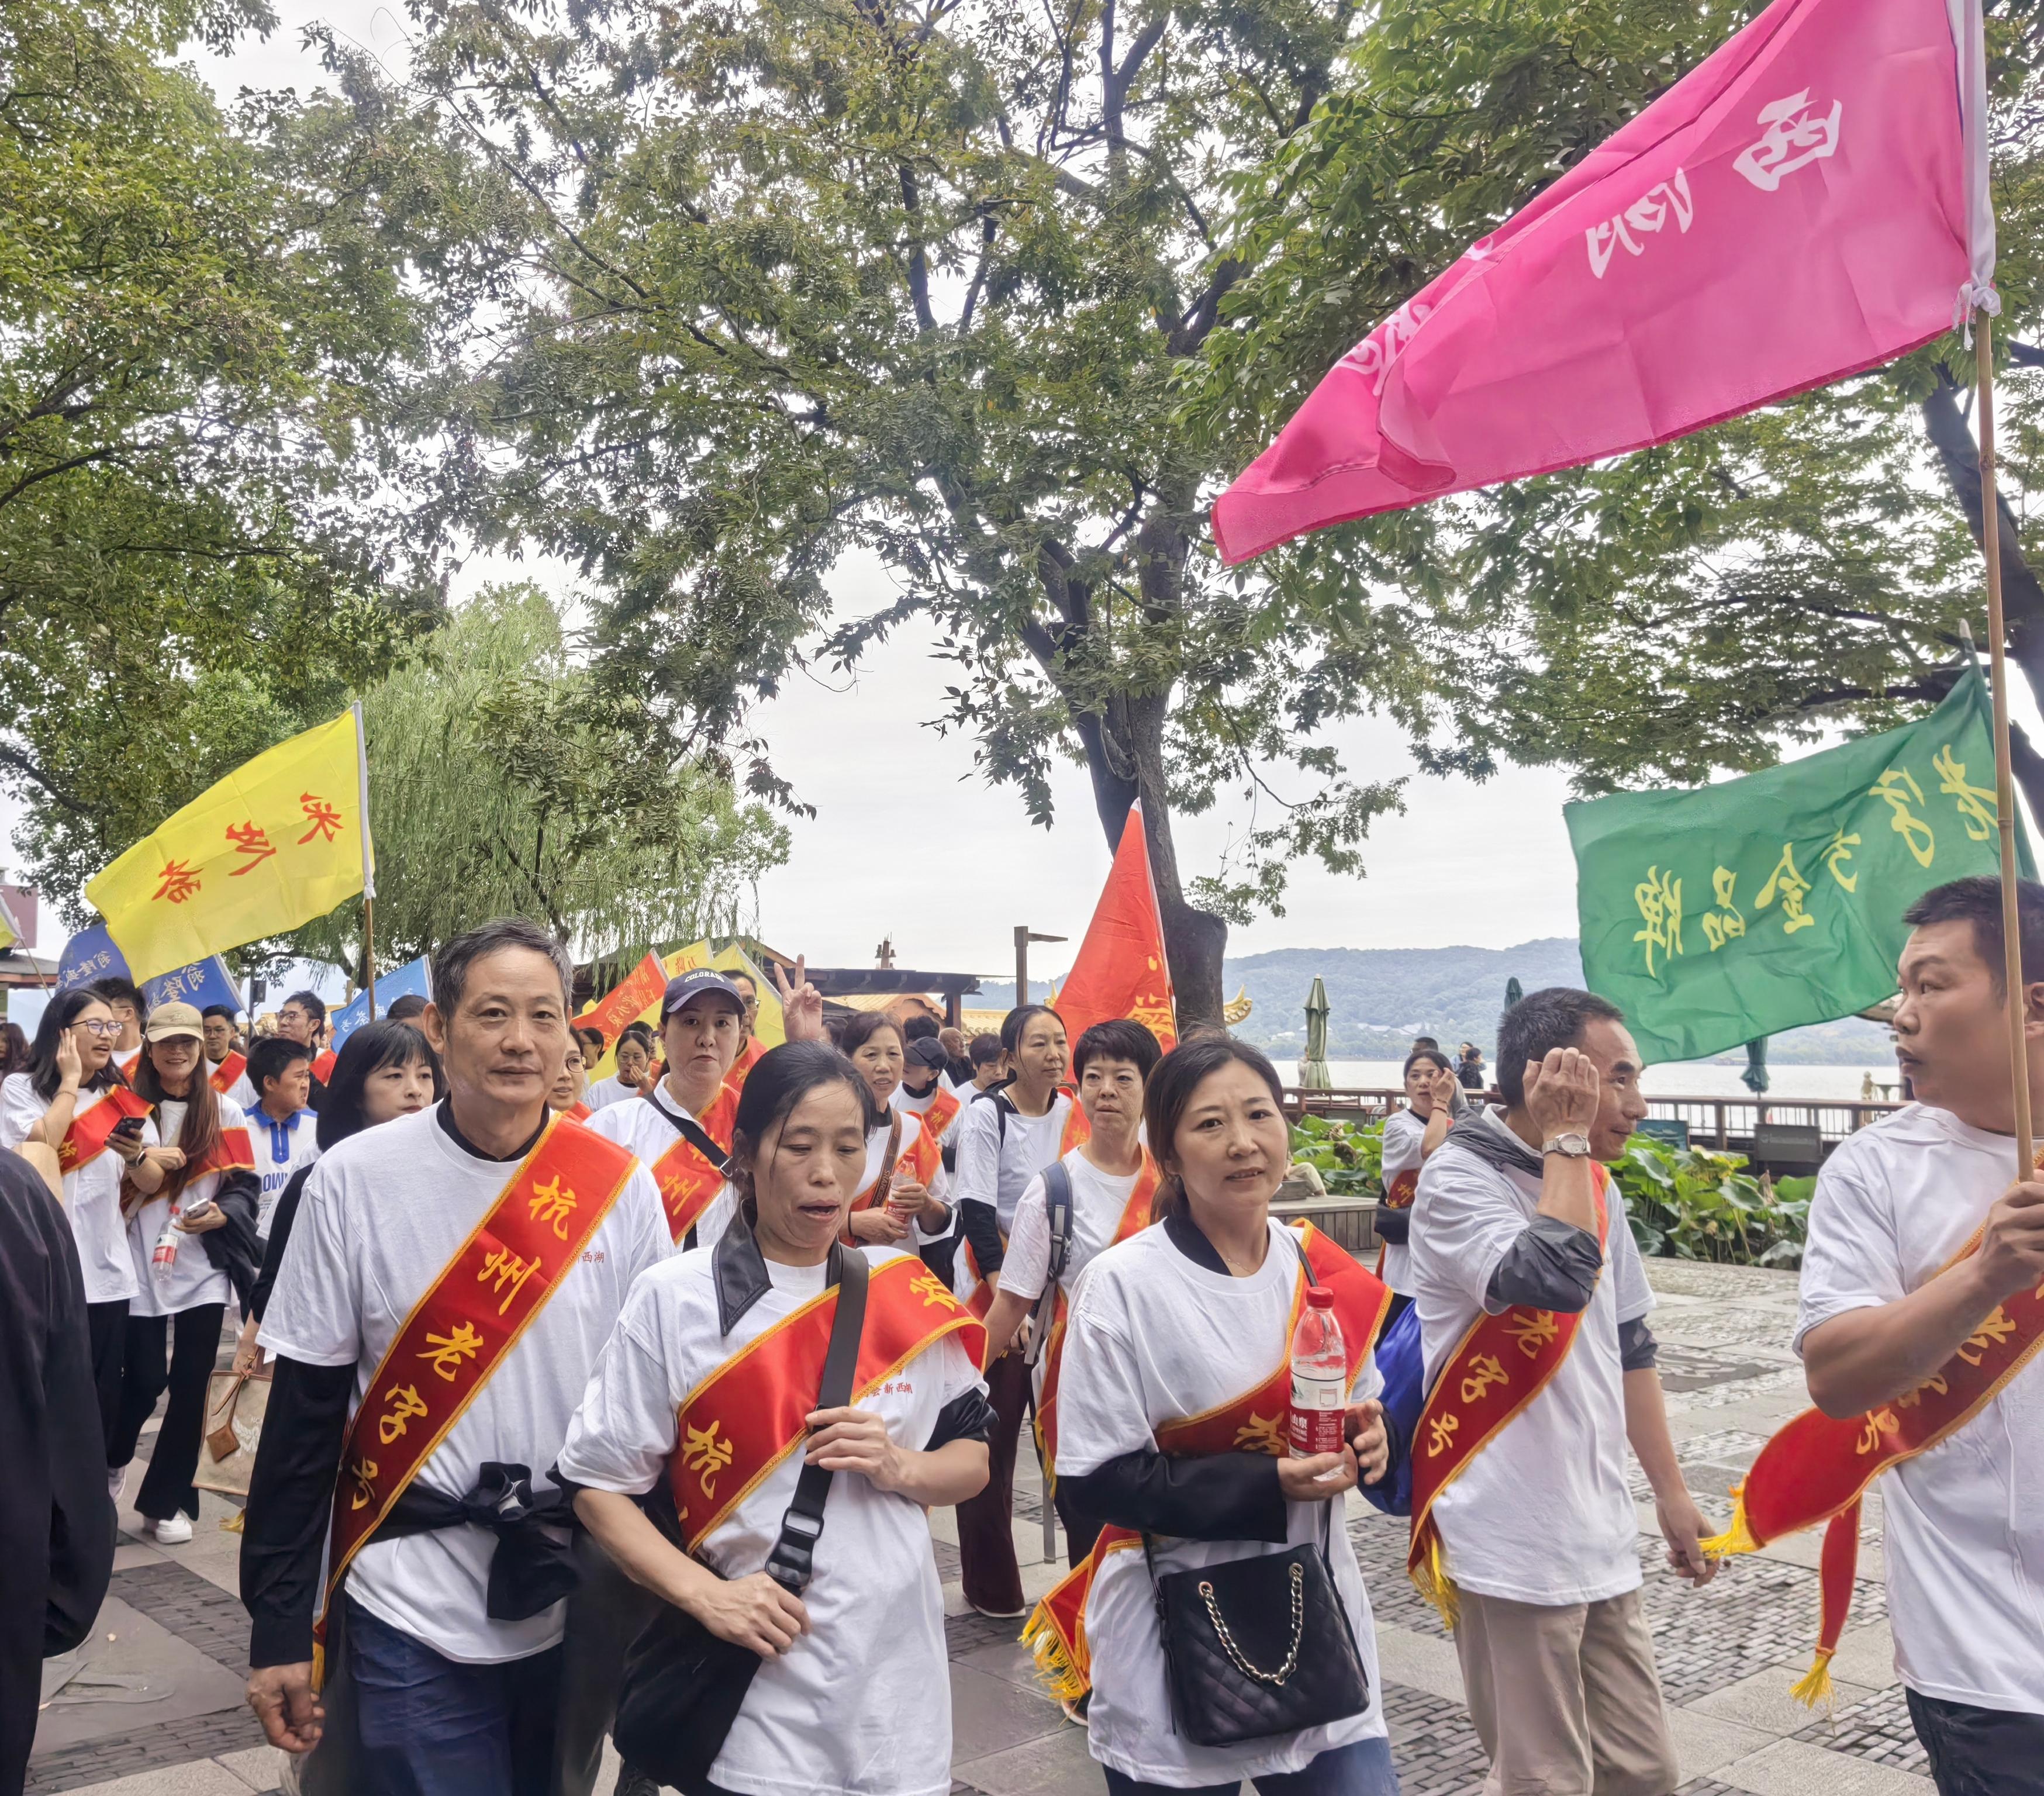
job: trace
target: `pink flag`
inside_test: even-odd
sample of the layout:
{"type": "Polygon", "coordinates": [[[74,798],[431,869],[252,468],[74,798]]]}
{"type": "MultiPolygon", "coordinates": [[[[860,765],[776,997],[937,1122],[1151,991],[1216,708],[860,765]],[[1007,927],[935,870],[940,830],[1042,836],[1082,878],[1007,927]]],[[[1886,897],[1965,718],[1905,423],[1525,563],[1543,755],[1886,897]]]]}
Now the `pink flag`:
{"type": "Polygon", "coordinates": [[[1994,235],[1988,194],[1980,0],[1778,0],[1683,80],[1384,321],[1332,369],[1266,451],[1216,502],[1213,527],[1224,559],[1234,564],[1312,529],[1656,443],[1893,359],[1950,329],[1974,307],[1993,312],[1994,235]]]}

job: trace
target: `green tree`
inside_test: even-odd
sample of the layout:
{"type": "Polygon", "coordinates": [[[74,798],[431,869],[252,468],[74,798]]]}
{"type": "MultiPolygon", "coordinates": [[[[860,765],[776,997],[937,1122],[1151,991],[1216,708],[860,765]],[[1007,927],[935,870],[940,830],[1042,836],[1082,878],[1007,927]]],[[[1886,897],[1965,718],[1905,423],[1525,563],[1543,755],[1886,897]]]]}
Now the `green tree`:
{"type": "Polygon", "coordinates": [[[396,540],[379,495],[416,478],[419,458],[398,430],[403,398],[444,355],[448,323],[400,278],[396,189],[368,181],[348,105],[251,98],[226,117],[198,78],[170,59],[194,34],[218,47],[274,22],[261,0],[10,0],[0,12],[0,775],[33,806],[22,844],[35,875],[63,904],[96,869],[234,764],[339,705],[440,610],[436,586],[396,540]]]}
{"type": "MultiPolygon", "coordinates": [[[[1885,728],[1934,704],[1950,687],[1969,620],[1984,647],[1977,452],[1966,419],[1973,359],[1955,335],[1892,366],[1652,451],[1335,529],[1266,557],[1250,578],[1331,619],[1373,601],[1389,607],[1432,677],[1401,689],[1401,713],[1428,767],[1482,777],[1504,761],[1571,766],[1585,792],[1755,768],[1830,730],[1885,728]]],[[[1231,291],[1188,397],[1188,417],[1242,460],[1255,453],[1334,359],[1477,238],[1497,225],[1761,9],[1742,0],[1528,0],[1505,10],[1476,0],[1386,0],[1320,112],[1239,194],[1228,250],[1250,269],[1231,291]]],[[[2004,332],[2035,330],[2044,228],[2043,7],[2035,0],[1994,0],[1988,10],[2004,332]]],[[[2019,347],[2000,397],[2004,459],[2002,531],[2012,656],[2044,700],[2044,597],[2033,495],[2044,489],[2036,353],[2019,347]]],[[[2044,761],[2019,743],[2033,807],[2044,815],[2044,761]]]]}
{"type": "MultiPolygon", "coordinates": [[[[575,657],[554,604],[535,587],[522,585],[488,591],[465,607],[363,698],[378,885],[375,916],[379,965],[430,953],[459,931],[497,915],[520,913],[543,920],[577,951],[635,958],[655,942],[734,931],[741,903],[759,873],[786,858],[786,831],[759,804],[740,805],[720,769],[668,753],[643,700],[597,687],[575,657]]],[[[359,969],[361,911],[348,904],[293,937],[295,951],[359,969]]]]}
{"type": "MultiPolygon", "coordinates": [[[[914,629],[959,663],[945,723],[976,735],[980,768],[1048,824],[1053,760],[1082,758],[1109,840],[1141,797],[1180,1000],[1190,1016],[1218,1016],[1226,919],[1281,900],[1285,861],[1303,853],[1352,873],[1369,821],[1397,801],[1396,784],[1350,780],[1316,733],[1402,676],[1406,648],[1362,611],[1331,645],[1319,620],[1222,576],[1206,543],[1203,505],[1228,467],[1180,427],[1175,375],[1201,351],[1243,264],[1214,247],[1230,177],[1258,166],[1314,114],[1360,10],[1356,0],[1078,0],[1038,8],[932,0],[734,0],[731,5],[417,0],[412,86],[363,115],[388,143],[430,120],[442,143],[464,143],[526,206],[521,228],[498,238],[500,328],[459,408],[459,482],[440,501],[486,536],[540,543],[581,563],[598,583],[600,663],[698,741],[751,752],[751,789],[787,796],[743,723],[746,703],[781,682],[830,614],[824,576],[855,550],[878,557],[899,597],[832,632],[822,653],[846,665],[891,631],[914,629]],[[1194,881],[1178,865],[1171,819],[1247,787],[1262,807],[1238,862],[1220,878],[1194,881]]],[[[336,50],[336,67],[366,90],[368,74],[336,50]]]]}

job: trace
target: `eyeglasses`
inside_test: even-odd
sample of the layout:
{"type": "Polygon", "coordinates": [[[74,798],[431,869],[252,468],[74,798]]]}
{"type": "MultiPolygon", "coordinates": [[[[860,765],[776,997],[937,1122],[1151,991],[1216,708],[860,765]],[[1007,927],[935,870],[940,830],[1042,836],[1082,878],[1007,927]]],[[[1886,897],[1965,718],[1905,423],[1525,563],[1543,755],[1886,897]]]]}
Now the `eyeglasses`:
{"type": "Polygon", "coordinates": [[[102,1038],[118,1037],[122,1026],[120,1023],[110,1020],[88,1020],[79,1025],[94,1036],[102,1038]]]}

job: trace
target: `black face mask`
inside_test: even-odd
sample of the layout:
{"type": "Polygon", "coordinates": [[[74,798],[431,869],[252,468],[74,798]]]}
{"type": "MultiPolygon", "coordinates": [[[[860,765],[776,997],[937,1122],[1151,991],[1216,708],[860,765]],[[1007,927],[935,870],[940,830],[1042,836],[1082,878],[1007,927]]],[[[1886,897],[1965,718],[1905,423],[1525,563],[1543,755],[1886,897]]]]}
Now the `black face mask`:
{"type": "Polygon", "coordinates": [[[929,1072],[929,1076],[924,1083],[917,1086],[905,1073],[902,1081],[903,1088],[910,1096],[920,1097],[933,1090],[937,1084],[937,1076],[934,1069],[918,1069],[929,1072]]]}

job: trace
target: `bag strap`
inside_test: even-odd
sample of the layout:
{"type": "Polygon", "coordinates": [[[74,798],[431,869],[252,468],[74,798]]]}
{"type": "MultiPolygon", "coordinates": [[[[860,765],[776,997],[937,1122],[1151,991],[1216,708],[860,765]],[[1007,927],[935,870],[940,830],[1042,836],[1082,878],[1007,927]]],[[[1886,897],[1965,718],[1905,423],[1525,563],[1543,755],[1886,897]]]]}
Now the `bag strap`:
{"type": "MultiPolygon", "coordinates": [[[[832,1264],[838,1296],[816,1406],[820,1409],[841,1407],[851,1401],[867,1296],[867,1264],[863,1253],[833,1244],[832,1264]]],[[[825,1502],[832,1478],[831,1471],[805,1462],[764,1570],[790,1591],[799,1594],[813,1578],[814,1549],[823,1530],[825,1502]]]]}
{"type": "Polygon", "coordinates": [[[642,1093],[642,1100],[647,1103],[698,1152],[717,1171],[728,1176],[731,1169],[728,1153],[692,1118],[678,1116],[650,1096],[642,1093]]]}
{"type": "Polygon", "coordinates": [[[887,1203],[897,1162],[903,1128],[902,1112],[895,1110],[892,1115],[889,1138],[878,1176],[874,1187],[871,1207],[883,1207],[887,1203]]]}
{"type": "Polygon", "coordinates": [[[1074,1188],[1070,1172],[1061,1157],[1043,1171],[1051,1241],[1044,1286],[1033,1311],[1031,1341],[1024,1358],[1024,1364],[1033,1370],[1047,1349],[1049,1327],[1055,1314],[1058,1284],[1069,1259],[1074,1209],[1074,1188]]]}

